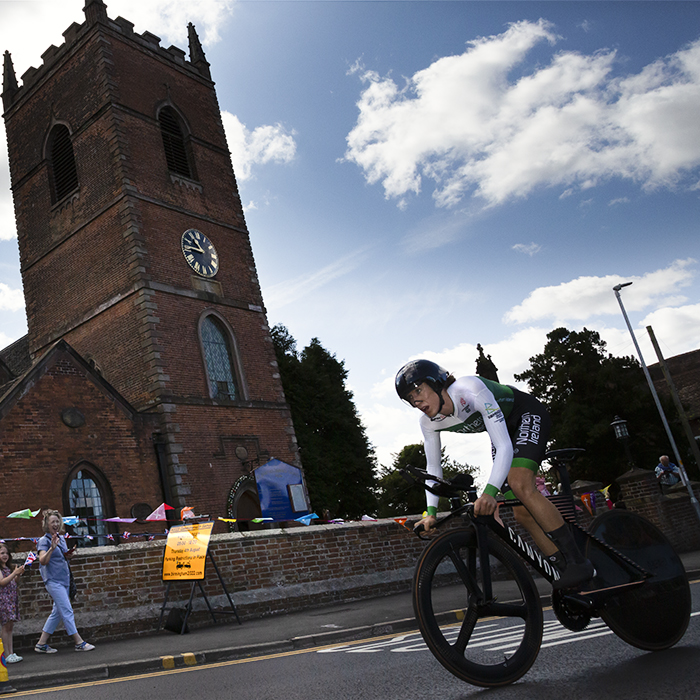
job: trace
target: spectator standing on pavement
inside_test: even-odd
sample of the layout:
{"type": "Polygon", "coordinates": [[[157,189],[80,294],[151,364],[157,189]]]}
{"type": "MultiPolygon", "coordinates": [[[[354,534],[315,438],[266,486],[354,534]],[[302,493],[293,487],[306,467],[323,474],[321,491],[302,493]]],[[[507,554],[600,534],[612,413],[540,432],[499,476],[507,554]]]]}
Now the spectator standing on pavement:
{"type": "Polygon", "coordinates": [[[23,574],[24,566],[13,567],[11,561],[11,555],[7,545],[3,541],[0,545],[0,614],[1,636],[6,663],[17,663],[22,661],[23,657],[19,656],[13,652],[13,630],[14,622],[20,620],[17,582],[17,578],[23,574]]]}
{"type": "Polygon", "coordinates": [[[680,481],[680,471],[676,464],[669,461],[669,457],[666,455],[659,456],[659,463],[655,469],[656,477],[660,485],[662,493],[666,493],[670,487],[676,484],[680,481]]]}
{"type": "Polygon", "coordinates": [[[62,620],[67,633],[72,636],[75,642],[75,651],[90,651],[96,647],[82,639],[76,628],[73,611],[69,597],[70,573],[68,562],[74,554],[75,546],[68,551],[65,537],[60,533],[64,532],[63,518],[59,512],[54,510],[46,510],[43,514],[43,529],[46,534],[36,543],[41,574],[47,591],[53,600],[53,609],[43,628],[40,638],[35,647],[36,653],[56,653],[57,649],[48,646],[48,640],[62,620]]]}

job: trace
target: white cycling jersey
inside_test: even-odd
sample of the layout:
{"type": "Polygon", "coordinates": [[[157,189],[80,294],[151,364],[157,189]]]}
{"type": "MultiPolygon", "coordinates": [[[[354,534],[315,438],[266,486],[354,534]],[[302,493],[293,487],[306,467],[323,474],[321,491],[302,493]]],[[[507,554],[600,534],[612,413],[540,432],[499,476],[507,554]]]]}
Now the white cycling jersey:
{"type": "MultiPolygon", "coordinates": [[[[495,453],[492,469],[485,492],[495,495],[506,480],[513,458],[513,447],[506,423],[506,417],[512,409],[515,401],[513,390],[509,387],[474,376],[466,376],[458,379],[446,389],[454,405],[454,413],[449,416],[438,414],[433,420],[423,413],[420,419],[420,426],[423,433],[428,472],[437,476],[442,476],[440,433],[444,431],[471,433],[486,431],[490,437],[495,453]]],[[[439,497],[426,491],[427,505],[437,507],[439,497]]]]}

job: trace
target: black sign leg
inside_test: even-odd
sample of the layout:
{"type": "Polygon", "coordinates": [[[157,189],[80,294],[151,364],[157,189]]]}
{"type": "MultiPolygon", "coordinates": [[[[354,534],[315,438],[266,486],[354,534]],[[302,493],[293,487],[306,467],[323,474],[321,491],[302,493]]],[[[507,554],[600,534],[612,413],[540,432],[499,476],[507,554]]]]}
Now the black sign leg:
{"type": "Polygon", "coordinates": [[[211,606],[207,596],[205,592],[201,581],[197,581],[201,594],[204,599],[215,624],[217,621],[214,612],[211,606]]]}
{"type": "Polygon", "coordinates": [[[228,591],[222,576],[221,575],[217,565],[210,550],[208,550],[209,557],[214,567],[221,584],[237,620],[238,624],[242,624],[232,599],[228,591]]]}
{"type": "Polygon", "coordinates": [[[195,582],[193,582],[191,588],[190,596],[186,607],[186,611],[182,626],[180,633],[181,635],[185,633],[188,618],[192,609],[192,603],[194,595],[195,589],[195,582]]]}
{"type": "Polygon", "coordinates": [[[166,588],[164,600],[161,609],[157,631],[159,631],[161,627],[164,614],[168,599],[171,582],[168,582],[166,588]]]}

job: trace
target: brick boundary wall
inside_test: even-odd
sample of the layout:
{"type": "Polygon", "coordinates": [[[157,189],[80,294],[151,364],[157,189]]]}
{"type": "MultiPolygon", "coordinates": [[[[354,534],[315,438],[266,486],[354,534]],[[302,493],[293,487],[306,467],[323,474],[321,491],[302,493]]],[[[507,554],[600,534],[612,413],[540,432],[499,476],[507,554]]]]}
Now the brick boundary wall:
{"type": "MultiPolygon", "coordinates": [[[[392,519],[213,535],[209,547],[242,620],[409,590],[414,564],[425,544],[392,519]]],[[[161,578],[165,539],[155,541],[80,549],[71,564],[79,591],[74,606],[77,627],[83,637],[92,641],[122,638],[155,632],[166,588],[161,578]]],[[[19,580],[21,621],[15,624],[15,647],[25,649],[34,645],[52,605],[35,563],[19,580]]],[[[213,607],[223,610],[231,608],[208,558],[204,588],[213,607]]],[[[167,608],[184,605],[190,594],[191,583],[178,581],[171,586],[167,608]]],[[[195,592],[193,626],[211,623],[211,618],[197,587],[195,592]]],[[[62,629],[52,635],[52,644],[69,643],[62,629]]],[[[16,553],[15,562],[23,561],[27,554],[16,553]]],[[[227,615],[225,620],[235,622],[234,615],[227,615]]]]}
{"type": "MultiPolygon", "coordinates": [[[[242,620],[396,593],[410,589],[414,565],[425,544],[392,519],[213,535],[209,546],[242,620]]],[[[164,539],[156,541],[80,549],[71,564],[79,591],[74,607],[78,629],[86,639],[95,642],[155,633],[166,587],[161,578],[164,539]]],[[[700,549],[700,526],[684,487],[666,496],[660,494],[653,472],[633,469],[619,479],[626,506],[652,521],[665,533],[679,552],[700,549]]],[[[35,644],[52,604],[35,563],[19,581],[21,621],[15,624],[15,647],[25,650],[35,644]]],[[[203,586],[215,610],[231,609],[209,559],[203,586]]],[[[178,582],[172,584],[167,608],[184,605],[190,593],[191,583],[178,582]]],[[[212,623],[203,599],[196,589],[191,627],[212,623]]],[[[70,644],[62,629],[52,636],[52,644],[70,644]]],[[[604,512],[607,507],[601,494],[596,494],[596,513],[604,512]]],[[[582,525],[587,528],[592,518],[585,509],[578,512],[582,525]]],[[[511,513],[501,514],[506,525],[515,526],[511,513]]],[[[26,554],[16,553],[15,562],[24,561],[26,554]]],[[[234,615],[226,615],[223,620],[236,623],[234,615]]]]}

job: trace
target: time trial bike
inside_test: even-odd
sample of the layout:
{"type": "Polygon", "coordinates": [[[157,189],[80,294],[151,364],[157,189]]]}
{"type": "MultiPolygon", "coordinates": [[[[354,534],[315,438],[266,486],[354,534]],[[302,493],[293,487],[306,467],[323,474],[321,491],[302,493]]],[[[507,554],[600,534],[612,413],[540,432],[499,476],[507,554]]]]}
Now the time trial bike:
{"type": "MultiPolygon", "coordinates": [[[[416,564],[412,587],[413,606],[421,634],[430,651],[447,670],[468,683],[486,688],[512,684],[527,672],[537,657],[542,641],[544,625],[541,597],[560,575],[554,566],[500,517],[499,513],[522,503],[515,500],[501,501],[495,516],[475,516],[472,507],[477,495],[471,475],[461,474],[449,480],[436,477],[412,466],[401,472],[436,495],[450,498],[450,513],[437,521],[437,528],[445,528],[440,536],[426,538],[419,528],[417,535],[430,541],[416,564]],[[539,572],[539,589],[529,569],[539,572]]],[[[570,526],[579,547],[595,567],[595,576],[579,590],[553,590],[552,607],[559,622],[568,630],[583,631],[597,616],[625,642],[645,650],[667,649],[681,640],[689,622],[691,607],[690,589],[683,564],[664,535],[651,522],[625,509],[612,509],[595,518],[587,531],[578,524],[565,465],[583,449],[549,451],[547,456],[559,471],[565,493],[552,499],[570,526]]]]}

